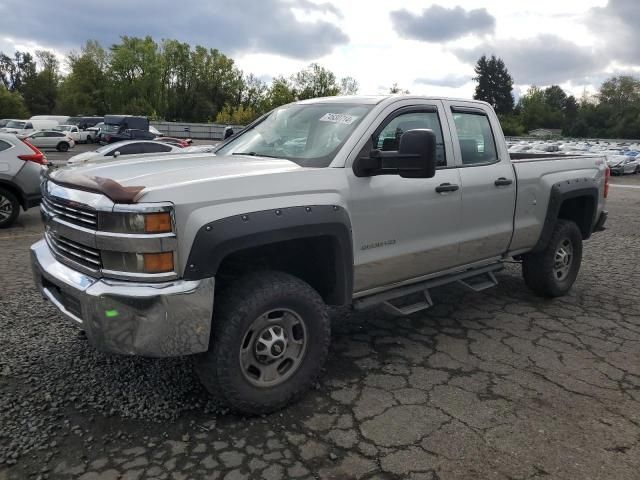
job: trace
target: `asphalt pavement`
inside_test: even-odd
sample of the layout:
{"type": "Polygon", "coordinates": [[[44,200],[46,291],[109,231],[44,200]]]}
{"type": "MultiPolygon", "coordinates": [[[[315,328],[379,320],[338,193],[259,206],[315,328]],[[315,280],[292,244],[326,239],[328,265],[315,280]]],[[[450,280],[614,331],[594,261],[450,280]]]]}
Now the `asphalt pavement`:
{"type": "Polygon", "coordinates": [[[476,294],[455,286],[434,290],[435,308],[403,318],[393,318],[377,310],[355,313],[343,308],[332,312],[333,342],[325,372],[315,389],[295,405],[267,417],[243,418],[221,409],[202,391],[187,359],[144,359],[96,353],[76,329],[36,293],[30,273],[28,248],[43,232],[37,209],[23,214],[16,225],[0,234],[0,480],[34,478],[95,480],[156,478],[161,479],[325,478],[344,479],[640,479],[640,175],[614,178],[610,194],[608,229],[585,243],[583,267],[569,296],[552,300],[537,298],[525,286],[516,263],[498,275],[499,286],[476,294]]]}

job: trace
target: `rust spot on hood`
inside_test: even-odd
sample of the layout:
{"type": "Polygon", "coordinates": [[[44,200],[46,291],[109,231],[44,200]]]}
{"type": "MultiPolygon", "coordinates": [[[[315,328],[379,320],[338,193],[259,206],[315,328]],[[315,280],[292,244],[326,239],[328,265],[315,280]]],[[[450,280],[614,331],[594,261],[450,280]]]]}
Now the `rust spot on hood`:
{"type": "Polygon", "coordinates": [[[108,178],[78,174],[71,171],[59,170],[50,176],[51,180],[60,185],[81,190],[97,193],[104,194],[114,202],[128,204],[136,203],[139,194],[146,187],[142,186],[124,186],[113,180],[108,178]]]}

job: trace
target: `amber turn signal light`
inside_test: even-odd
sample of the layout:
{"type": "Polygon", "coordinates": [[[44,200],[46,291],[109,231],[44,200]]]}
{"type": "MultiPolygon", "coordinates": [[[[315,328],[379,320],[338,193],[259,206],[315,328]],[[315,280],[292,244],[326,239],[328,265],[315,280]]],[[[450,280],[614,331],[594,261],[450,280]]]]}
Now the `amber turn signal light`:
{"type": "Polygon", "coordinates": [[[160,213],[153,213],[145,215],[145,233],[168,233],[172,231],[172,226],[171,217],[170,213],[166,212],[160,213]]]}
{"type": "Polygon", "coordinates": [[[164,273],[173,271],[174,267],[173,256],[173,252],[165,252],[163,253],[151,253],[143,254],[144,260],[144,269],[145,273],[164,273]]]}

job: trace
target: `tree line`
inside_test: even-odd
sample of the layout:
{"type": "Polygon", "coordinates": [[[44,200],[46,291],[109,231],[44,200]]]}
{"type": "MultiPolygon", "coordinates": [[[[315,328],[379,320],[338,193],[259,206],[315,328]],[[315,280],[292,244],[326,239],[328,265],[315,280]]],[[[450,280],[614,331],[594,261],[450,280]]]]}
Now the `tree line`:
{"type": "Polygon", "coordinates": [[[489,58],[483,55],[476,64],[474,79],[477,83],[474,98],[486,101],[494,107],[499,115],[504,134],[514,136],[525,135],[532,130],[541,128],[562,130],[563,136],[587,138],[640,138],[640,79],[627,75],[615,76],[606,80],[595,94],[584,93],[580,99],[566,93],[559,85],[552,85],[546,88],[531,86],[516,104],[513,95],[513,79],[502,59],[493,56],[489,58]]]}
{"type": "MultiPolygon", "coordinates": [[[[125,36],[107,49],[95,41],[89,41],[78,51],[68,54],[64,70],[54,53],[38,50],[34,56],[27,52],[15,52],[12,57],[0,51],[0,118],[24,118],[38,114],[103,115],[108,112],[141,115],[170,121],[213,122],[228,124],[245,124],[273,108],[293,101],[323,96],[354,94],[358,92],[358,82],[352,77],[339,78],[331,71],[315,63],[291,76],[279,76],[268,82],[240,70],[233,60],[218,50],[172,40],[155,41],[150,37],[141,38],[125,36]]],[[[537,128],[561,129],[564,135],[575,137],[640,138],[640,80],[631,76],[616,76],[605,81],[595,95],[584,94],[579,100],[568,94],[558,85],[541,88],[533,86],[515,102],[513,94],[514,81],[502,59],[483,55],[475,66],[476,88],[474,98],[489,102],[497,110],[505,135],[522,135],[537,128]]],[[[389,89],[389,93],[410,93],[395,83],[389,89]]]]}
{"type": "Polygon", "coordinates": [[[95,41],[88,41],[80,52],[70,53],[66,59],[68,73],[63,76],[61,66],[53,53],[46,51],[38,51],[35,58],[27,52],[17,52],[11,57],[0,51],[0,115],[4,118],[23,118],[31,114],[103,115],[107,113],[125,113],[172,121],[235,123],[245,124],[274,107],[297,100],[342,94],[355,94],[358,90],[358,82],[350,77],[338,79],[334,73],[315,63],[289,77],[279,76],[268,83],[251,74],[246,74],[240,70],[232,59],[216,49],[194,46],[175,40],[167,40],[157,43],[150,37],[142,38],[123,36],[120,42],[106,49],[95,41]]]}

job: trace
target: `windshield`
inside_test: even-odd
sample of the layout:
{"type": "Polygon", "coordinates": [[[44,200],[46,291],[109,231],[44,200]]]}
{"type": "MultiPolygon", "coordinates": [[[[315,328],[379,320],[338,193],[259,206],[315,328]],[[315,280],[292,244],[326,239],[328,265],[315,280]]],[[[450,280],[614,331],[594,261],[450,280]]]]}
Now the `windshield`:
{"type": "Polygon", "coordinates": [[[58,126],[53,128],[54,131],[68,131],[72,129],[73,127],[73,125],[60,125],[58,126]]]}
{"type": "Polygon", "coordinates": [[[24,121],[9,121],[6,126],[6,128],[10,128],[23,129],[25,125],[26,122],[24,121]]]}
{"type": "Polygon", "coordinates": [[[278,108],[269,113],[262,121],[233,139],[216,151],[216,155],[238,155],[243,154],[287,159],[308,167],[328,167],[338,150],[372,107],[372,105],[332,104],[319,103],[303,105],[289,105],[278,108]]]}
{"type": "Polygon", "coordinates": [[[111,133],[117,133],[122,125],[114,124],[105,124],[101,127],[104,132],[111,133]]]}

